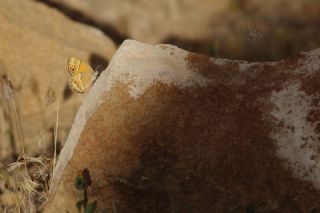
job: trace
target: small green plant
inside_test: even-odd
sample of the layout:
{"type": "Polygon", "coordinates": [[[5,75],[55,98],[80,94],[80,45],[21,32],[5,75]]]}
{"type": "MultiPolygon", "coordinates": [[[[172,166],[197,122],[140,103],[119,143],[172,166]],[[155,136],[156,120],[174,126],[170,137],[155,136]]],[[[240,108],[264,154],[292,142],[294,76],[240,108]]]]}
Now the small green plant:
{"type": "Polygon", "coordinates": [[[90,176],[89,171],[88,169],[84,169],[81,174],[76,176],[75,181],[75,186],[77,190],[83,190],[83,198],[80,200],[76,202],[76,206],[79,212],[80,213],[94,213],[95,210],[97,205],[97,200],[93,202],[89,203],[88,202],[89,199],[88,196],[87,190],[88,188],[91,184],[91,180],[90,176]]]}

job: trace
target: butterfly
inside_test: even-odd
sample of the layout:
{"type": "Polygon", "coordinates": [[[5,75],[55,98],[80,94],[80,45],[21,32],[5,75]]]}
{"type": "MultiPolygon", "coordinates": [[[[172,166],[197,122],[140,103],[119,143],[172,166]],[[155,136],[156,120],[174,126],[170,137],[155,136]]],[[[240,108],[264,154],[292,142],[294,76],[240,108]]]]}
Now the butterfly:
{"type": "Polygon", "coordinates": [[[69,57],[68,62],[68,70],[70,75],[69,80],[69,85],[70,89],[74,91],[79,93],[83,93],[91,86],[94,81],[96,77],[96,74],[90,66],[82,61],[74,57],[69,57]]]}

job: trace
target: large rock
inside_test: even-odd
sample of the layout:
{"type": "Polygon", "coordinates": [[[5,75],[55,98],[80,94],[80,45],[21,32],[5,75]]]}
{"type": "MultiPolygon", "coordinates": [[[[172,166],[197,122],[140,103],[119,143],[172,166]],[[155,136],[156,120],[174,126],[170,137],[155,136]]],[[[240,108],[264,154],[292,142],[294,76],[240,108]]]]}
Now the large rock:
{"type": "Polygon", "coordinates": [[[320,6],[320,1],[310,0],[271,0],[267,2],[263,0],[156,0],[149,1],[115,0],[92,0],[88,1],[70,0],[38,0],[59,8],[74,19],[84,22],[84,17],[89,18],[89,23],[96,23],[110,35],[114,34],[114,30],[119,35],[151,43],[170,43],[191,50],[209,55],[236,59],[257,60],[279,60],[293,53],[297,53],[302,50],[309,50],[319,47],[319,28],[320,20],[319,16],[320,6]]]}
{"type": "MultiPolygon", "coordinates": [[[[68,72],[66,68],[68,56],[74,56],[88,62],[93,62],[94,68],[99,64],[106,65],[115,50],[115,46],[113,42],[102,34],[99,30],[73,22],[58,11],[38,2],[23,0],[1,0],[0,6],[0,77],[7,75],[11,82],[14,90],[16,106],[21,124],[22,134],[26,148],[27,154],[41,153],[52,145],[53,134],[52,129],[56,119],[57,102],[60,101],[58,142],[64,142],[77,109],[82,99],[82,95],[74,95],[68,90],[67,83],[68,72]],[[56,102],[46,107],[45,96],[50,87],[56,92],[56,102]]],[[[12,104],[1,95],[0,100],[1,139],[0,149],[2,150],[0,160],[7,158],[13,153],[17,154],[21,153],[19,139],[12,104]],[[12,143],[17,147],[12,151],[12,143]]],[[[1,94],[3,88],[1,84],[1,94]]]]}
{"type": "Polygon", "coordinates": [[[169,45],[149,45],[130,40],[122,44],[109,65],[86,96],[77,114],[72,128],[55,169],[51,189],[51,198],[44,212],[76,212],[76,203],[82,199],[83,191],[76,189],[75,184],[76,177],[84,172],[87,181],[91,178],[91,183],[86,190],[89,203],[97,200],[97,212],[262,212],[308,212],[319,210],[320,169],[319,165],[320,115],[319,109],[320,49],[290,57],[282,61],[270,63],[254,63],[210,58],[185,51],[169,45]]]}

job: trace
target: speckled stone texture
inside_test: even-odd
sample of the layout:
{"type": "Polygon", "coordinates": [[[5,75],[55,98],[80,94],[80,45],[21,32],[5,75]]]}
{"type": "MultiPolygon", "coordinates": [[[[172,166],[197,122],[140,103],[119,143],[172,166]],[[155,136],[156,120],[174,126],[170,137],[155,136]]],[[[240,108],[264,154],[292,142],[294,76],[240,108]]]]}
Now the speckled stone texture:
{"type": "Polygon", "coordinates": [[[77,115],[65,146],[62,151],[54,175],[51,198],[44,212],[76,212],[75,204],[81,197],[81,192],[75,189],[74,178],[86,168],[90,172],[91,184],[88,188],[88,196],[89,202],[97,200],[97,212],[287,212],[310,212],[320,210],[319,196],[320,180],[319,152],[320,128],[319,122],[320,114],[319,106],[320,96],[320,49],[299,54],[278,62],[254,63],[211,58],[185,51],[169,45],[148,45],[127,39],[121,46],[112,59],[107,69],[102,74],[84,99],[77,115]]]}
{"type": "Polygon", "coordinates": [[[68,80],[67,61],[70,56],[74,56],[90,64],[95,68],[97,59],[107,63],[116,50],[115,44],[99,30],[88,26],[73,22],[53,8],[49,8],[39,2],[26,0],[0,0],[0,7],[0,99],[0,161],[5,164],[15,161],[15,156],[22,153],[15,117],[11,115],[13,111],[9,101],[4,97],[2,79],[6,75],[12,84],[18,114],[21,125],[21,131],[27,155],[33,155],[42,154],[53,145],[53,125],[56,119],[57,104],[59,100],[59,117],[59,130],[57,141],[61,143],[65,141],[75,114],[82,100],[82,96],[71,92],[68,86],[68,80]],[[55,104],[46,105],[46,94],[50,88],[54,90],[56,95],[55,104]]]}

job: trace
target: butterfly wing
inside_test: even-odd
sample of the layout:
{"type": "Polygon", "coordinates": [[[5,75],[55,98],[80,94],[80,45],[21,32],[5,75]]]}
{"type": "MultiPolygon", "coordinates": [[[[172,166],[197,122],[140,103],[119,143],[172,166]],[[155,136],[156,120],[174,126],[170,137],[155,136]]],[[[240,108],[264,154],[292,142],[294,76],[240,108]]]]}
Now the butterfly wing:
{"type": "Polygon", "coordinates": [[[70,89],[76,92],[80,93],[84,93],[85,91],[85,89],[81,80],[81,74],[77,73],[79,74],[72,76],[70,76],[69,81],[69,85],[70,89]]]}
{"type": "Polygon", "coordinates": [[[94,72],[92,68],[87,64],[73,57],[70,57],[68,61],[68,69],[71,76],[70,77],[69,82],[69,86],[73,91],[81,93],[85,92],[92,84],[94,80],[94,72]]]}
{"type": "Polygon", "coordinates": [[[78,68],[79,73],[91,73],[93,74],[94,72],[92,68],[87,64],[81,61],[80,60],[79,70],[78,68]]]}
{"type": "Polygon", "coordinates": [[[80,60],[73,57],[69,57],[68,62],[68,70],[71,76],[75,75],[75,74],[79,73],[79,70],[81,62],[80,60]]]}

